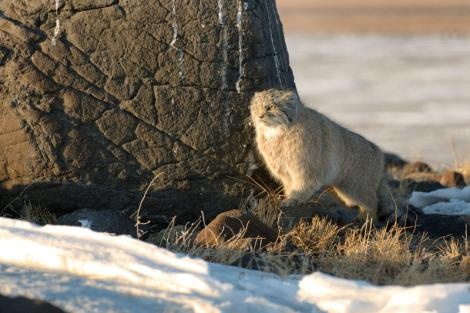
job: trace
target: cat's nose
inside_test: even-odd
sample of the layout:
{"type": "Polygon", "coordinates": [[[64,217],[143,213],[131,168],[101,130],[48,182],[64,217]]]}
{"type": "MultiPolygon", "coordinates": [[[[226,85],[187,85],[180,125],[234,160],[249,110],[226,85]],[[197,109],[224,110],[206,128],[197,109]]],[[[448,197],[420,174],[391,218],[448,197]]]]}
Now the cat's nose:
{"type": "Polygon", "coordinates": [[[266,114],[260,114],[259,117],[261,119],[263,119],[264,118],[266,114]]]}

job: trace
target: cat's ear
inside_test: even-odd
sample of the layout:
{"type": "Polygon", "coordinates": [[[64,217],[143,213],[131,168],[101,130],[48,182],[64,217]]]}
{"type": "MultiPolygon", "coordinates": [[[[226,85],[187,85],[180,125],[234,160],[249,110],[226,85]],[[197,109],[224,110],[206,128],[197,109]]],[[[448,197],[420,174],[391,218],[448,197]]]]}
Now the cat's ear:
{"type": "Polygon", "coordinates": [[[283,92],[281,99],[284,104],[285,108],[284,112],[287,116],[290,122],[297,120],[300,102],[299,98],[295,90],[290,90],[283,92]]]}
{"type": "Polygon", "coordinates": [[[282,97],[282,101],[290,106],[298,106],[298,105],[300,101],[297,93],[295,90],[291,89],[284,92],[283,93],[281,99],[282,97]]]}

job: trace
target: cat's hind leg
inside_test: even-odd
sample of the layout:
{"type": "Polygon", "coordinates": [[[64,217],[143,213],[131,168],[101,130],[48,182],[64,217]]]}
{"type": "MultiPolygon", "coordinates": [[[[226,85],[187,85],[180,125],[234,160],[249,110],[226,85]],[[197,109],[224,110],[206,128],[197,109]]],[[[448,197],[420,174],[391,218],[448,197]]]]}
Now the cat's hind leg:
{"type": "Polygon", "coordinates": [[[350,184],[346,182],[342,182],[333,186],[335,191],[338,196],[346,205],[351,206],[358,206],[360,214],[360,219],[364,220],[371,219],[375,222],[377,222],[378,218],[377,214],[379,201],[377,195],[377,189],[374,184],[371,186],[366,185],[350,184]]]}

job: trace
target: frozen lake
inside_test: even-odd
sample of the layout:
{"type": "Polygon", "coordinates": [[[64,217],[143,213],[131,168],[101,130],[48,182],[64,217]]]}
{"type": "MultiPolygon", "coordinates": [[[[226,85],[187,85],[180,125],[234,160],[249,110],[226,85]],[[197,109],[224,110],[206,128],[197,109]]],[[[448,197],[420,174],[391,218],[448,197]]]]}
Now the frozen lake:
{"type": "Polygon", "coordinates": [[[439,167],[454,166],[457,161],[470,161],[470,36],[454,37],[435,35],[412,36],[374,35],[294,35],[288,34],[286,38],[289,50],[290,58],[300,96],[306,104],[326,114],[334,120],[372,140],[385,150],[397,153],[412,160],[420,159],[439,167]]]}

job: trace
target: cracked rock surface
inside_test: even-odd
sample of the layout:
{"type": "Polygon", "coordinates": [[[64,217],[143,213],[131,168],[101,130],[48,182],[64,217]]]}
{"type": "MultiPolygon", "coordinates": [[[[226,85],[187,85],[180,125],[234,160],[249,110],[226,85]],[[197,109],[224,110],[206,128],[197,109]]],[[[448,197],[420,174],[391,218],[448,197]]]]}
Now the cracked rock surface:
{"type": "Polygon", "coordinates": [[[162,173],[146,199],[144,210],[147,215],[199,215],[202,209],[210,216],[237,206],[246,184],[240,183],[248,168],[247,161],[252,150],[251,129],[247,124],[249,100],[254,91],[272,87],[293,87],[294,83],[283,35],[274,0],[250,0],[241,2],[225,0],[60,0],[57,11],[53,0],[2,0],[0,7],[0,205],[28,187],[22,195],[53,210],[66,212],[81,208],[122,210],[137,207],[143,191],[155,175],[162,173]],[[52,41],[58,18],[59,26],[55,46],[52,41]]]}

